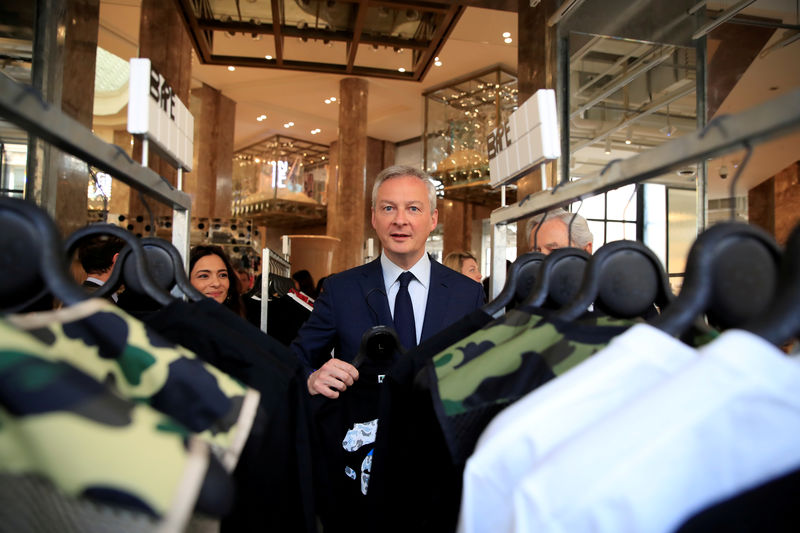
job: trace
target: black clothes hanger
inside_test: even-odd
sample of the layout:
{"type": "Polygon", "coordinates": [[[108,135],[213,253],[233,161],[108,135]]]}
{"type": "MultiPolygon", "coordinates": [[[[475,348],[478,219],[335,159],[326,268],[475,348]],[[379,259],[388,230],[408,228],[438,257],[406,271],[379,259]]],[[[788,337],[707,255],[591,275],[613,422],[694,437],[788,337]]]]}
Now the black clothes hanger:
{"type": "Polygon", "coordinates": [[[659,260],[652,251],[640,242],[627,240],[621,240],[606,244],[598,249],[588,262],[581,286],[576,297],[553,315],[557,318],[570,322],[585,313],[592,302],[597,310],[617,318],[632,318],[644,315],[655,305],[662,309],[673,299],[666,275],[659,260]]]}
{"type": "Polygon", "coordinates": [[[100,287],[92,294],[96,297],[106,297],[116,290],[122,283],[126,283],[130,280],[123,280],[124,263],[133,261],[135,269],[140,292],[155,300],[159,305],[166,306],[175,299],[153,280],[147,268],[147,262],[143,246],[139,240],[134,235],[127,231],[111,224],[94,224],[77,230],[66,239],[64,246],[67,257],[71,256],[79,241],[89,236],[102,234],[113,235],[125,241],[126,245],[120,253],[118,260],[123,268],[114,268],[109,278],[104,285],[100,287]],[[131,258],[126,256],[132,252],[131,258]]]}
{"type": "Polygon", "coordinates": [[[557,309],[565,305],[573,299],[577,293],[582,281],[586,266],[591,256],[585,250],[577,248],[561,248],[553,251],[546,257],[541,265],[535,287],[526,299],[520,304],[520,308],[537,307],[544,307],[552,309],[557,309]]]}
{"type": "Polygon", "coordinates": [[[800,337],[800,224],[794,228],[788,239],[780,265],[776,296],[770,303],[767,310],[757,314],[755,318],[744,325],[743,329],[753,332],[776,346],[780,346],[794,338],[800,337]]]}
{"type": "Polygon", "coordinates": [[[703,232],[691,247],[686,266],[684,282],[679,297],[657,317],[650,324],[676,337],[686,331],[693,322],[705,314],[710,325],[722,330],[739,326],[767,311],[778,284],[778,267],[780,259],[780,250],[772,237],[759,228],[747,224],[727,222],[715,225],[703,232]]]}
{"type": "Polygon", "coordinates": [[[509,306],[519,303],[527,297],[535,283],[539,269],[546,255],[540,252],[529,252],[518,257],[511,265],[506,274],[506,281],[500,293],[494,299],[483,306],[481,310],[490,315],[494,315],[509,306]]]}
{"type": "Polygon", "coordinates": [[[383,325],[378,325],[371,328],[364,332],[358,352],[352,362],[353,367],[359,368],[367,359],[376,364],[382,366],[390,365],[394,358],[395,353],[402,352],[402,348],[400,344],[396,333],[393,328],[383,325]]]}
{"type": "MultiPolygon", "coordinates": [[[[192,286],[185,272],[181,255],[171,243],[162,239],[153,237],[148,237],[140,239],[145,254],[148,272],[155,283],[165,291],[169,291],[175,286],[192,301],[203,301],[206,297],[192,286]]],[[[126,287],[140,293],[147,294],[138,277],[135,263],[127,259],[130,253],[128,248],[124,262],[119,264],[123,265],[122,276],[122,282],[126,287]]],[[[119,259],[123,259],[122,252],[119,259]]]]}
{"type": "Polygon", "coordinates": [[[14,198],[0,197],[0,245],[3,251],[0,261],[3,274],[0,278],[0,308],[5,312],[14,312],[25,310],[48,294],[56,297],[66,305],[71,305],[87,299],[89,297],[69,273],[67,258],[63,255],[60,237],[55,224],[45,212],[30,202],[14,198]]]}

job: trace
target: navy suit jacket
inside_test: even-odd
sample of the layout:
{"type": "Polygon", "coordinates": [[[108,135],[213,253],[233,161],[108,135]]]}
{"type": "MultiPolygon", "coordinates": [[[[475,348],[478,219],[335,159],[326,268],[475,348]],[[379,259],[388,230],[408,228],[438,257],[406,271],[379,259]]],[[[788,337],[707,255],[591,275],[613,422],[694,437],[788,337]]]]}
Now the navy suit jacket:
{"type": "MultiPolygon", "coordinates": [[[[394,326],[386,294],[381,266],[380,257],[374,261],[329,277],[325,282],[323,292],[315,302],[312,314],[301,328],[291,347],[309,372],[320,367],[329,359],[332,347],[337,358],[350,362],[357,355],[363,333],[370,328],[377,325],[394,326]]],[[[484,294],[481,284],[431,259],[431,275],[421,339],[427,339],[465,315],[480,307],[484,302],[484,294]]]]}

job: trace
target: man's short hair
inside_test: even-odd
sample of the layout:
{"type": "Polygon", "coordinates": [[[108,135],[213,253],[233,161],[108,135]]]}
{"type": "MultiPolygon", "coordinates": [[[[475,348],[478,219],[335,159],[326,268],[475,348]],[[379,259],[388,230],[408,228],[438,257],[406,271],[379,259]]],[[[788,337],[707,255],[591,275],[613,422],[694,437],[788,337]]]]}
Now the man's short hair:
{"type": "Polygon", "coordinates": [[[383,182],[392,178],[407,176],[419,178],[425,184],[428,191],[428,196],[431,214],[436,208],[436,190],[435,185],[430,177],[424,172],[414,167],[402,165],[396,165],[388,167],[382,171],[376,176],[372,192],[372,207],[375,207],[377,200],[377,195],[378,189],[383,182]]]}
{"type": "Polygon", "coordinates": [[[526,226],[528,239],[529,243],[533,241],[533,237],[532,233],[537,225],[544,219],[545,222],[554,219],[559,219],[570,229],[569,238],[574,247],[580,248],[584,248],[593,242],[593,236],[585,218],[578,214],[569,212],[561,208],[557,208],[534,216],[529,219],[526,226]],[[569,225],[572,220],[572,226],[569,225]]]}
{"type": "Polygon", "coordinates": [[[118,237],[110,235],[98,235],[88,239],[82,240],[78,247],[78,259],[87,274],[98,273],[104,273],[112,268],[114,255],[120,252],[124,246],[124,241],[118,237]]]}

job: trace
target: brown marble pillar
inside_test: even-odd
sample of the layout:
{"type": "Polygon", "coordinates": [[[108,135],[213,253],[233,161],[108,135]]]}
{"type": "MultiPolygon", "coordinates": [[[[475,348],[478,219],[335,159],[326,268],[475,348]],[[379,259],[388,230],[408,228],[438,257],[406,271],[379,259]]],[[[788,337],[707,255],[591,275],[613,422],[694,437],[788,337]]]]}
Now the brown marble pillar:
{"type": "Polygon", "coordinates": [[[443,228],[443,258],[452,252],[470,251],[472,242],[471,234],[472,230],[473,208],[472,204],[455,200],[451,200],[445,199],[441,204],[440,218],[443,228]]]}
{"type": "Polygon", "coordinates": [[[194,160],[192,173],[186,175],[184,182],[184,189],[192,198],[192,214],[196,217],[212,217],[223,218],[230,217],[231,210],[234,124],[235,120],[235,102],[210,86],[203,84],[203,86],[192,90],[190,110],[194,118],[194,160]]]}
{"type": "Polygon", "coordinates": [[[366,182],[365,191],[366,195],[365,206],[365,232],[364,239],[373,238],[373,245],[374,255],[377,256],[381,250],[381,246],[376,233],[372,227],[371,223],[372,203],[372,192],[375,178],[380,171],[394,164],[395,158],[395,144],[390,142],[371,138],[367,138],[367,145],[366,172],[366,182]]]}
{"type": "MultiPolygon", "coordinates": [[[[62,111],[89,129],[92,128],[96,53],[99,23],[99,0],[69,0],[67,4],[67,9],[62,96],[62,111]]],[[[85,164],[64,154],[59,160],[58,176],[56,196],[56,220],[62,233],[66,235],[86,225],[88,204],[87,193],[89,174],[85,164]]]]}
{"type": "MultiPolygon", "coordinates": [[[[131,193],[131,188],[126,184],[118,180],[113,180],[112,185],[111,196],[109,204],[109,213],[116,214],[123,214],[127,215],[129,209],[131,193]]],[[[132,142],[133,136],[125,130],[114,130],[113,135],[113,143],[123,149],[128,156],[132,156],[133,146],[132,142]]]]}
{"type": "MultiPolygon", "coordinates": [[[[557,42],[556,27],[547,27],[547,21],[559,5],[557,0],[541,0],[536,7],[530,7],[530,0],[518,0],[518,101],[520,105],[538,90],[544,88],[555,89],[557,68],[557,42]]],[[[517,199],[521,199],[526,195],[541,190],[541,178],[538,168],[518,181],[517,199]]],[[[527,237],[519,228],[524,228],[524,221],[518,222],[517,244],[518,254],[528,252],[527,237]]],[[[555,163],[547,165],[551,180],[555,170],[555,163]]]]}
{"type": "Polygon", "coordinates": [[[790,165],[774,176],[766,180],[749,191],[748,198],[748,214],[749,222],[761,227],[774,236],[777,242],[783,246],[791,232],[800,221],[800,160],[790,165]]]}
{"type": "Polygon", "coordinates": [[[367,149],[367,137],[366,133],[368,84],[366,80],[354,78],[344,78],[340,83],[339,131],[336,182],[336,197],[333,217],[328,216],[328,234],[341,240],[334,255],[332,271],[337,272],[359,265],[363,262],[363,250],[365,230],[364,212],[368,204],[366,184],[367,149]]]}
{"type": "MultiPolygon", "coordinates": [[[[160,0],[142,0],[141,5],[139,40],[139,57],[150,59],[152,65],[167,81],[181,101],[188,107],[191,76],[191,43],[187,32],[174,5],[160,0]]],[[[177,171],[151,150],[148,159],[149,167],[175,186],[177,182],[177,171]]],[[[147,211],[139,199],[139,194],[134,192],[130,197],[129,210],[131,218],[140,215],[147,216],[147,211]]],[[[172,208],[152,199],[147,200],[155,216],[172,214],[172,208]]],[[[137,140],[134,146],[134,159],[141,162],[141,143],[137,140]]],[[[191,179],[187,173],[184,177],[184,182],[191,179]]]]}

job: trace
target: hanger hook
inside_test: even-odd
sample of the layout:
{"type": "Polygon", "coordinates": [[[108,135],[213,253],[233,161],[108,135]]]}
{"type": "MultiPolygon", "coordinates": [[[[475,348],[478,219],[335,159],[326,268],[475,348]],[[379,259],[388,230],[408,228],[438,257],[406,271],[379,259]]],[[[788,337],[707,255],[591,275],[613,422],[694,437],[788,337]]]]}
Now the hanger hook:
{"type": "Polygon", "coordinates": [[[746,150],[746,153],[731,181],[730,190],[730,197],[731,201],[730,216],[732,222],[735,218],[735,189],[738,181],[753,152],[753,147],[749,141],[744,141],[744,146],[746,150]]]}
{"type": "Polygon", "coordinates": [[[537,224],[534,230],[533,242],[533,246],[531,251],[538,251],[538,233],[546,218],[549,213],[549,210],[544,212],[544,214],[541,219],[537,224]]]}
{"type": "Polygon", "coordinates": [[[573,215],[570,220],[568,227],[568,247],[572,247],[571,244],[572,244],[571,233],[572,227],[575,220],[581,207],[582,207],[583,200],[581,197],[580,202],[578,207],[575,211],[573,215]]]}

